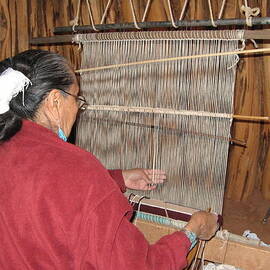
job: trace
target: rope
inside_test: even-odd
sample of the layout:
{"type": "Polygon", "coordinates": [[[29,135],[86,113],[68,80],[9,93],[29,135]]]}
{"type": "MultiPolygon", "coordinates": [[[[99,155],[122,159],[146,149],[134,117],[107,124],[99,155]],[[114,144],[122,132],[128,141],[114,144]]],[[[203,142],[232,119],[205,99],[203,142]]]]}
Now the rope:
{"type": "Polygon", "coordinates": [[[241,10],[240,8],[242,14],[245,14],[246,20],[246,22],[247,26],[252,27],[252,17],[258,16],[260,12],[260,8],[256,7],[257,8],[250,8],[248,5],[247,0],[245,0],[244,3],[245,4],[241,6],[241,10]]]}
{"type": "Polygon", "coordinates": [[[108,0],[105,10],[102,16],[102,18],[100,22],[100,24],[103,24],[105,19],[107,15],[107,13],[111,4],[112,0],[108,0]]]}
{"type": "Polygon", "coordinates": [[[208,0],[208,4],[210,15],[211,22],[213,27],[217,27],[217,26],[214,21],[213,16],[212,8],[211,1],[212,0],[208,0]]]}
{"type": "Polygon", "coordinates": [[[99,31],[97,28],[96,30],[96,26],[95,28],[92,12],[91,7],[89,1],[90,0],[86,0],[88,10],[90,18],[91,24],[93,28],[94,31],[99,31]]]}
{"type": "Polygon", "coordinates": [[[179,20],[182,20],[184,16],[185,10],[186,12],[187,5],[189,0],[185,0],[182,10],[180,15],[179,20]]]}
{"type": "MultiPolygon", "coordinates": [[[[81,7],[81,0],[78,0],[76,15],[74,19],[70,21],[70,23],[72,26],[73,32],[76,32],[75,27],[79,25],[79,19],[81,7]]],[[[92,27],[93,27],[94,31],[99,31],[95,26],[93,18],[93,16],[91,8],[89,1],[90,0],[86,0],[87,6],[92,27]]],[[[107,4],[101,19],[100,24],[103,24],[107,15],[109,8],[112,2],[112,0],[108,0],[107,4]]]]}
{"type": "Polygon", "coordinates": [[[74,19],[70,21],[70,23],[72,26],[73,33],[74,32],[76,32],[75,27],[79,25],[78,23],[79,21],[79,17],[81,6],[81,0],[78,0],[77,7],[76,15],[74,19]]]}
{"type": "Polygon", "coordinates": [[[151,1],[152,0],[148,0],[148,2],[147,2],[145,10],[143,15],[142,22],[144,22],[148,13],[151,1]]]}
{"type": "Polygon", "coordinates": [[[174,28],[178,28],[178,26],[176,26],[174,19],[174,18],[171,5],[170,0],[167,0],[169,10],[170,18],[172,25],[174,28]]]}
{"type": "MultiPolygon", "coordinates": [[[[138,201],[138,208],[137,212],[140,212],[141,204],[143,199],[148,197],[144,196],[141,196],[138,201]]],[[[135,218],[134,224],[136,225],[137,218],[136,220],[135,218]]],[[[135,194],[135,196],[134,199],[136,196],[135,194]]]]}
{"type": "Polygon", "coordinates": [[[222,19],[220,18],[222,17],[226,2],[226,0],[223,0],[222,4],[218,17],[218,19],[222,19]]]}
{"type": "Polygon", "coordinates": [[[136,16],[134,8],[133,1],[131,0],[129,0],[131,8],[132,14],[133,19],[135,27],[139,30],[142,29],[138,26],[136,16]]]}

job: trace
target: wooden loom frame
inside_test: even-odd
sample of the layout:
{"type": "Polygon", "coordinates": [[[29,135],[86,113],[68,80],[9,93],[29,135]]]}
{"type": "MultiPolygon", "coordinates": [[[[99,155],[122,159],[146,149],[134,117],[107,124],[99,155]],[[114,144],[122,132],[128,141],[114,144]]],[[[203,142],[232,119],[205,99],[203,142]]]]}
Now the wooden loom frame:
{"type": "MultiPolygon", "coordinates": [[[[234,248],[242,253],[244,253],[248,250],[254,250],[258,253],[260,258],[263,257],[269,258],[270,254],[270,250],[267,249],[262,252],[260,247],[251,247],[247,244],[239,243],[236,241],[219,239],[215,237],[214,239],[209,242],[206,246],[205,252],[205,259],[211,261],[223,263],[233,264],[232,262],[234,257],[228,256],[227,248],[233,249],[234,248]],[[242,252],[242,247],[246,251],[242,252]],[[214,251],[217,253],[213,256],[214,251]]],[[[171,204],[166,204],[166,212],[164,209],[164,203],[153,200],[149,200],[153,203],[144,203],[134,202],[134,209],[137,210],[140,208],[140,211],[143,212],[151,213],[153,209],[160,209],[155,214],[160,214],[162,211],[164,216],[168,215],[170,218],[186,220],[182,218],[178,218],[178,215],[182,215],[181,211],[173,211],[176,210],[180,210],[179,207],[171,204]]],[[[136,220],[136,224],[140,230],[144,233],[149,242],[152,243],[159,239],[162,236],[170,232],[176,231],[178,229],[168,229],[168,227],[161,225],[154,224],[148,221],[136,220]]],[[[197,210],[193,210],[188,214],[184,215],[188,222],[191,213],[197,210]]],[[[239,267],[243,267],[242,264],[234,264],[239,267]]],[[[250,270],[254,268],[244,268],[244,270],[250,270]]],[[[243,261],[247,261],[245,257],[242,257],[243,261]]],[[[264,267],[267,263],[263,262],[263,267],[264,267]]],[[[264,269],[262,267],[260,270],[264,269]]]]}
{"type": "MultiPolygon", "coordinates": [[[[158,39],[165,40],[170,39],[174,40],[183,39],[198,39],[200,40],[204,38],[211,40],[213,39],[217,39],[220,37],[223,41],[223,39],[228,40],[232,39],[234,45],[233,49],[238,48],[238,40],[242,41],[243,33],[243,31],[234,30],[233,34],[229,31],[213,31],[215,32],[207,31],[193,31],[190,36],[184,31],[171,32],[167,31],[163,32],[163,34],[159,31],[155,32],[151,32],[145,31],[141,33],[128,32],[127,34],[119,32],[120,33],[101,33],[95,34],[97,33],[89,34],[77,35],[75,40],[73,41],[78,43],[80,42],[83,44],[90,46],[89,49],[92,47],[91,41],[97,42],[97,44],[101,44],[100,43],[99,41],[104,40],[106,43],[106,40],[126,40],[124,39],[131,40],[144,39],[154,40],[158,39]],[[200,32],[199,34],[197,33],[200,32]]],[[[93,106],[88,105],[87,109],[88,109],[92,110],[92,106],[93,107],[93,111],[100,110],[110,111],[112,109],[108,109],[106,105],[104,109],[102,105],[93,105],[93,106]],[[103,108],[98,108],[101,107],[103,108]]],[[[132,112],[134,107],[118,106],[114,106],[117,107],[122,107],[120,108],[116,108],[117,110],[122,112],[123,107],[124,108],[126,109],[123,111],[132,112]]],[[[79,136],[81,139],[78,140],[80,146],[80,142],[86,146],[87,142],[83,138],[83,132],[80,132],[82,136],[79,136]]],[[[86,95],[87,92],[90,96],[91,91],[89,91],[90,89],[88,84],[83,90],[85,90],[85,94],[91,101],[91,97],[86,95]]],[[[218,204],[218,211],[213,205],[213,207],[216,211],[220,213],[222,207],[221,203],[221,199],[218,204]]],[[[134,165],[129,164],[129,167],[135,166],[144,167],[149,167],[149,163],[148,165],[142,165],[137,164],[137,165],[132,164],[134,165]]],[[[190,201],[189,207],[190,206],[197,207],[201,208],[198,205],[193,205],[192,203],[187,197],[186,201],[190,201]]],[[[83,124],[81,123],[85,122],[83,120],[78,123],[80,123],[79,128],[84,129],[83,124]]],[[[164,114],[165,112],[159,108],[154,108],[159,110],[158,114],[159,113],[164,114]]],[[[113,164],[115,163],[108,165],[108,163],[107,162],[107,166],[116,166],[118,167],[120,165],[113,164]]],[[[175,195],[175,203],[179,200],[179,196],[175,195]]],[[[87,66],[88,58],[86,58],[83,63],[87,66]]],[[[217,192],[218,195],[220,193],[223,194],[223,189],[218,191],[217,192]]],[[[206,206],[202,208],[201,209],[209,207],[210,201],[208,202],[206,206]]],[[[227,123],[231,123],[231,117],[227,120],[227,123]]],[[[222,186],[223,188],[225,178],[223,179],[222,177],[222,186]]],[[[222,170],[222,175],[225,175],[225,166],[223,172],[222,170]]],[[[91,61],[91,67],[92,65],[96,66],[96,64],[91,61]]],[[[139,107],[139,108],[144,110],[147,108],[143,107],[139,107]]],[[[173,110],[173,111],[174,116],[177,112],[173,110]]],[[[105,67],[101,66],[100,68],[101,70],[105,67]]],[[[76,72],[80,72],[84,70],[78,70],[80,71],[74,71],[76,72]]],[[[87,52],[87,49],[85,48],[84,52],[87,52]]],[[[91,120],[90,122],[87,116],[87,118],[89,123],[91,123],[91,120]]],[[[99,90],[97,87],[96,91],[99,92],[99,90]]],[[[152,112],[151,109],[149,112],[150,112],[152,116],[152,112]]],[[[82,119],[87,119],[83,117],[83,115],[82,114],[82,119]]],[[[169,59],[161,59],[166,61],[169,59]]],[[[131,85],[131,92],[133,88],[131,85]]],[[[106,159],[106,155],[104,155],[105,160],[106,159]]],[[[107,68],[109,67],[110,68],[112,66],[107,66],[107,68]]],[[[194,57],[198,57],[196,54],[194,57]]],[[[142,62],[138,62],[139,65],[142,62]]],[[[213,62],[213,65],[215,65],[215,62],[213,62]]],[[[85,69],[86,72],[89,69],[85,69]]],[[[225,117],[222,114],[222,118],[225,117]]],[[[216,138],[218,137],[214,136],[212,136],[216,138]]],[[[154,153],[154,158],[155,156],[155,151],[154,153]]],[[[103,59],[101,55],[101,59],[103,59]]],[[[131,63],[127,63],[128,65],[131,63]]],[[[231,90],[231,86],[229,89],[231,90]]],[[[127,150],[123,150],[124,152],[127,150]]],[[[123,103],[125,104],[124,100],[123,103]]],[[[193,114],[196,115],[197,117],[197,114],[193,114]]],[[[234,51],[233,54],[235,54],[234,51]]],[[[96,69],[96,67],[93,68],[96,69]]],[[[146,74],[146,72],[143,73],[146,74]]],[[[220,115],[217,116],[220,117],[220,115]]],[[[103,120],[103,118],[100,119],[103,120]]],[[[155,61],[157,60],[152,60],[155,61]]],[[[236,73],[231,73],[234,74],[236,73]]],[[[196,113],[198,112],[197,110],[196,113]]],[[[97,152],[96,153],[98,156],[97,152]]],[[[150,167],[152,166],[151,164],[150,167]]],[[[196,201],[195,199],[194,202],[196,201]]]]}
{"type": "MultiPolygon", "coordinates": [[[[256,270],[266,269],[267,265],[267,259],[270,259],[270,251],[262,248],[256,248],[247,246],[229,241],[225,243],[221,240],[217,240],[213,238],[206,247],[206,251],[205,258],[211,261],[228,263],[229,265],[234,256],[227,256],[226,254],[227,248],[231,249],[235,248],[240,254],[245,254],[247,251],[248,255],[241,258],[245,261],[251,257],[249,251],[254,251],[259,256],[265,256],[265,262],[260,268],[256,267],[256,270]],[[213,251],[217,251],[217,249],[222,249],[215,257],[213,251]],[[224,249],[224,245],[226,244],[225,252],[224,249]]],[[[46,38],[34,38],[29,42],[34,45],[67,43],[71,43],[74,35],[60,35],[46,38]]],[[[244,37],[246,39],[270,39],[270,30],[246,30],[244,37]]],[[[54,32],[56,34],[72,32],[73,30],[80,31],[94,31],[93,26],[89,25],[90,26],[77,26],[73,28],[71,27],[57,27],[54,32]]],[[[196,21],[190,22],[180,21],[176,21],[175,25],[182,27],[212,26],[212,22],[209,20],[207,21],[196,21]]],[[[138,22],[138,26],[141,28],[166,27],[172,27],[171,22],[148,22],[142,23],[138,22]]],[[[122,27],[122,29],[130,29],[134,28],[134,23],[124,25],[120,24],[108,25],[107,28],[102,25],[95,25],[96,29],[101,30],[105,30],[118,29],[122,27]]],[[[215,24],[219,26],[230,25],[246,25],[246,20],[232,19],[230,20],[216,20],[215,24]]],[[[269,24],[270,18],[253,18],[253,25],[262,25],[269,24]]],[[[146,212],[147,205],[142,204],[141,210],[146,212]]],[[[250,268],[250,264],[246,264],[248,268],[242,268],[248,270],[255,269],[254,267],[250,268]]],[[[178,213],[172,209],[168,209],[168,213],[178,213]]],[[[135,208],[139,206],[139,203],[135,204],[135,208]]],[[[172,214],[168,215],[173,218],[172,214]]],[[[169,207],[168,203],[165,207],[169,207]]],[[[150,242],[151,239],[147,238],[150,242]]],[[[173,204],[171,208],[174,208],[173,204]]]]}

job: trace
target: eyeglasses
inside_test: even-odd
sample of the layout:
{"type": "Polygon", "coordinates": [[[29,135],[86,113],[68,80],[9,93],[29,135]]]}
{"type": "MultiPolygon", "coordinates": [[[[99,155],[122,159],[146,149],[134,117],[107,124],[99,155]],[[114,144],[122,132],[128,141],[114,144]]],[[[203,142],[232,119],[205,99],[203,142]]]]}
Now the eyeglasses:
{"type": "Polygon", "coordinates": [[[80,110],[84,110],[86,109],[88,104],[84,96],[80,95],[77,96],[65,91],[66,90],[59,90],[75,98],[77,102],[78,106],[79,111],[80,110]]]}

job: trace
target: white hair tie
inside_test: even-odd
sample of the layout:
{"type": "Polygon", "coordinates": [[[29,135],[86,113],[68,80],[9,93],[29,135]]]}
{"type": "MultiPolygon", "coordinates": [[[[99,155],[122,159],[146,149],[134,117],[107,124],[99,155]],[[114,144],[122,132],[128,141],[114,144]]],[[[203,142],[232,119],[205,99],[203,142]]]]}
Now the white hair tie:
{"type": "Polygon", "coordinates": [[[23,92],[23,97],[22,102],[24,106],[24,90],[31,82],[22,72],[18,71],[15,70],[11,68],[7,68],[4,72],[1,73],[0,78],[0,114],[2,114],[10,110],[9,104],[12,98],[18,95],[20,93],[18,92],[23,92]]]}

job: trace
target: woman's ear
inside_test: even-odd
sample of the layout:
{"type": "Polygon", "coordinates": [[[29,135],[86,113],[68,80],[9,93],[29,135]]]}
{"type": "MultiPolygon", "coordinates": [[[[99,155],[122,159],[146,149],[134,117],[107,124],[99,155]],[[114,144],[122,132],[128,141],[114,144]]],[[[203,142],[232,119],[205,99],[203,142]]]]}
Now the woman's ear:
{"type": "Polygon", "coordinates": [[[54,89],[52,90],[51,90],[43,102],[41,110],[41,113],[45,114],[47,119],[54,125],[58,125],[58,127],[61,123],[61,112],[62,112],[61,108],[62,106],[61,105],[63,100],[63,96],[58,89],[54,89]]]}
{"type": "Polygon", "coordinates": [[[49,92],[45,99],[44,99],[40,105],[40,106],[36,115],[36,122],[56,132],[59,127],[61,124],[62,105],[63,99],[64,98],[60,91],[56,89],[53,89],[53,90],[49,92]]]}
{"type": "Polygon", "coordinates": [[[60,107],[62,102],[63,96],[60,92],[60,91],[56,89],[52,89],[54,90],[51,90],[46,98],[47,106],[48,109],[53,110],[59,110],[60,107]]]}

